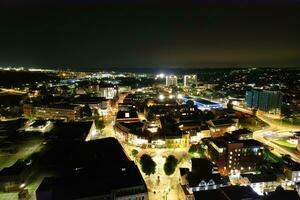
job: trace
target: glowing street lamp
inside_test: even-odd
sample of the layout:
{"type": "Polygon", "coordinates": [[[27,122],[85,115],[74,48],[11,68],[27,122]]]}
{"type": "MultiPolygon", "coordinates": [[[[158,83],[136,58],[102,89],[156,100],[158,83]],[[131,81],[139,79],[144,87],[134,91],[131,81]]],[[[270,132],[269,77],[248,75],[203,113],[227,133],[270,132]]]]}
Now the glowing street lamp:
{"type": "Polygon", "coordinates": [[[177,97],[178,99],[182,99],[183,98],[182,94],[178,94],[177,97]]]}
{"type": "Polygon", "coordinates": [[[160,99],[158,100],[164,100],[165,98],[166,97],[162,94],[160,94],[158,98],[160,99]]]}

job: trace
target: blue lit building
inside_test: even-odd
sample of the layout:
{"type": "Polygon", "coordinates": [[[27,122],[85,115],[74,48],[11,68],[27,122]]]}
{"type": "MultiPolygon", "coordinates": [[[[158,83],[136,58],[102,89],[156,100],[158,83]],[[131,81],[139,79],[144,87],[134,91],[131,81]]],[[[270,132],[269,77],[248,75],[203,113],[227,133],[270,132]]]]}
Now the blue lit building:
{"type": "Polygon", "coordinates": [[[224,108],[224,105],[219,103],[215,103],[204,99],[199,98],[195,98],[188,96],[186,96],[182,98],[182,101],[185,103],[189,102],[187,101],[191,101],[199,108],[197,109],[204,110],[219,109],[224,108]]]}
{"type": "Polygon", "coordinates": [[[252,108],[258,109],[266,112],[279,113],[280,113],[280,111],[282,103],[282,96],[281,92],[274,91],[258,90],[252,90],[246,92],[246,95],[245,99],[247,107],[252,108]]]}

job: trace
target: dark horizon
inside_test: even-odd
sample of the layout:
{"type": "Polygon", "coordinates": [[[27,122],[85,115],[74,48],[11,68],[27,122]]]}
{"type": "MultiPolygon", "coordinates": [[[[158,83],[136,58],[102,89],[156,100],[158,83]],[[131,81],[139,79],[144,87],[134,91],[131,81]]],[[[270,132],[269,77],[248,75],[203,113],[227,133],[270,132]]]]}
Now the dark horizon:
{"type": "Polygon", "coordinates": [[[144,3],[132,1],[128,4],[117,1],[71,1],[46,1],[42,3],[17,1],[3,1],[0,9],[1,37],[0,66],[43,66],[49,68],[68,68],[76,70],[98,69],[100,65],[106,68],[158,68],[228,68],[239,66],[252,67],[300,67],[300,22],[299,1],[288,1],[284,3],[267,1],[231,1],[218,4],[217,0],[212,2],[206,1],[197,2],[189,1],[183,4],[168,2],[160,5],[157,1],[144,3]]]}

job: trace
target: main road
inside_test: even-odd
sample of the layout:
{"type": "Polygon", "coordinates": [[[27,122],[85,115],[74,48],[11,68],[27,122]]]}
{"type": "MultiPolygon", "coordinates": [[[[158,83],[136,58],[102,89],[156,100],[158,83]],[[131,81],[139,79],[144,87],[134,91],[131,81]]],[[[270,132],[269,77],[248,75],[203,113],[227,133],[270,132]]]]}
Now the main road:
{"type": "Polygon", "coordinates": [[[295,149],[293,149],[286,147],[281,146],[273,142],[266,137],[265,136],[266,133],[273,133],[277,131],[291,131],[288,129],[281,129],[279,130],[271,126],[270,127],[262,130],[256,131],[253,134],[253,139],[254,139],[276,150],[276,152],[280,153],[281,154],[286,154],[291,156],[291,159],[299,163],[300,163],[300,152],[295,149]]]}
{"type": "MultiPolygon", "coordinates": [[[[281,132],[300,131],[300,127],[298,126],[292,125],[288,125],[276,123],[274,121],[263,114],[258,112],[256,116],[261,120],[268,124],[269,126],[268,128],[256,131],[253,134],[253,139],[254,139],[266,145],[271,147],[281,154],[285,154],[290,155],[293,160],[299,163],[300,163],[300,152],[295,149],[290,148],[282,146],[279,145],[273,142],[266,137],[265,136],[266,133],[270,133],[281,132]]],[[[252,114],[252,111],[251,111],[247,109],[235,106],[233,108],[238,111],[248,114],[252,114]]]]}

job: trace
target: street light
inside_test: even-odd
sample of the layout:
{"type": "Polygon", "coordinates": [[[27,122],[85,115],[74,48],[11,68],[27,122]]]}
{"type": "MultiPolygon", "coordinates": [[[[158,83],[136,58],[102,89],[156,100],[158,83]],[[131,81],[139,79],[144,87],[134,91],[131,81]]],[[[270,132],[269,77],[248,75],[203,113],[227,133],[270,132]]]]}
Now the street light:
{"type": "Polygon", "coordinates": [[[165,98],[166,97],[162,94],[160,94],[158,98],[160,99],[158,100],[164,100],[165,98]]]}
{"type": "Polygon", "coordinates": [[[182,99],[183,98],[182,94],[178,94],[177,97],[178,99],[182,99]]]}

